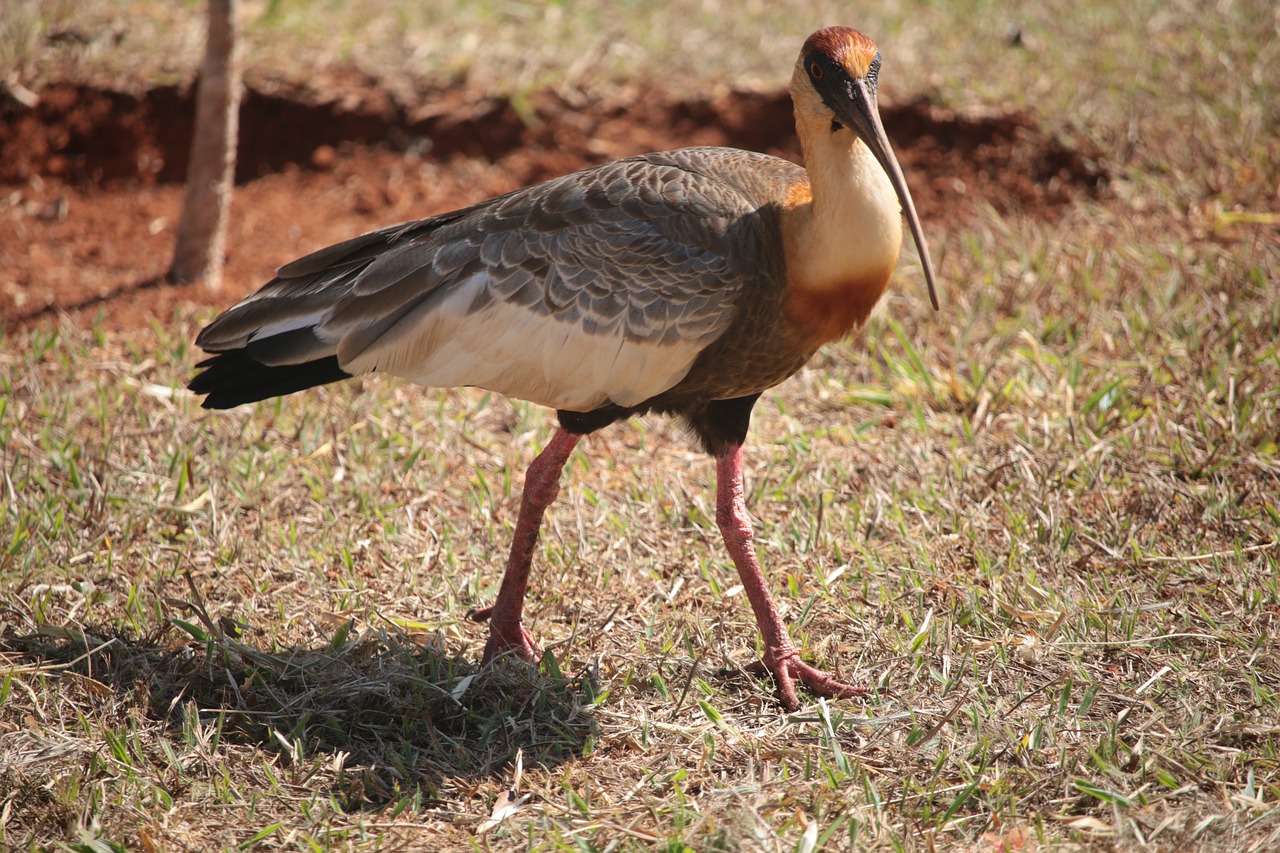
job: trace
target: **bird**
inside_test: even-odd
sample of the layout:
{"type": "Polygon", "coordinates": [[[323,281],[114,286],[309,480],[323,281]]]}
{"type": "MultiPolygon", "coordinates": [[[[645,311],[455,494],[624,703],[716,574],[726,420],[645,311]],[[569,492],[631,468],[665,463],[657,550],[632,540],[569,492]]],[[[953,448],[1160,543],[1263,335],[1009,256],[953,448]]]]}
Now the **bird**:
{"type": "Polygon", "coordinates": [[[625,158],[507,193],[456,211],[386,227],[311,253],[278,269],[273,279],[201,329],[195,343],[207,354],[188,386],[211,409],[231,408],[360,375],[385,373],[428,387],[476,386],[556,410],[558,429],[527,469],[505,571],[494,603],[472,614],[490,623],[482,662],[509,652],[536,662],[540,649],[521,618],[543,515],[556,498],[565,464],[583,437],[636,414],[655,413],[680,419],[716,463],[716,522],[761,632],[763,654],[754,667],[771,672],[783,707],[800,709],[798,683],[820,697],[845,698],[870,693],[806,662],[787,631],[758,561],[743,486],[743,449],[753,407],[761,395],[800,370],[822,345],[839,340],[861,327],[885,292],[900,255],[904,216],[914,238],[933,309],[939,309],[933,266],[912,197],[880,119],[877,96],[882,54],[870,38],[849,27],[819,29],[804,41],[788,84],[804,164],[728,147],[693,147],[625,158]]]}

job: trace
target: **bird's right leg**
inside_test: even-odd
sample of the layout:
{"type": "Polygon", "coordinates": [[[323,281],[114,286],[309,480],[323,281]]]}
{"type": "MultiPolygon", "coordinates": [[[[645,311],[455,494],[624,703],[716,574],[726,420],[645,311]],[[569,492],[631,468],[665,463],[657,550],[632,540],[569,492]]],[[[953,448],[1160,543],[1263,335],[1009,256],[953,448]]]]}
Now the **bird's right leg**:
{"type": "Polygon", "coordinates": [[[753,533],[744,498],[742,446],[735,443],[717,455],[717,523],[738,572],[762,635],[764,651],[760,664],[774,675],[782,703],[788,711],[797,711],[801,705],[796,687],[797,680],[820,696],[842,698],[870,693],[868,689],[842,683],[831,675],[802,661],[799,651],[791,640],[770,592],[753,547],[753,533]]]}
{"type": "Polygon", "coordinates": [[[527,660],[536,661],[540,655],[539,649],[521,623],[522,612],[532,557],[546,509],[555,499],[559,490],[559,479],[568,458],[582,436],[561,427],[528,469],[507,566],[494,605],[474,612],[472,619],[490,621],[490,631],[482,661],[487,663],[500,653],[513,650],[527,660]]]}

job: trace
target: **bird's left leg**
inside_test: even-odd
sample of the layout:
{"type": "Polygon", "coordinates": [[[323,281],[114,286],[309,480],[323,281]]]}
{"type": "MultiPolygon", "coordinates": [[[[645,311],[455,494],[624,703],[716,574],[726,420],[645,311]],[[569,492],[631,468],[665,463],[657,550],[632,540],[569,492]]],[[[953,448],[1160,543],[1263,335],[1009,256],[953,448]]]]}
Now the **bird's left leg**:
{"type": "Polygon", "coordinates": [[[736,567],[760,629],[764,645],[762,664],[774,675],[783,705],[790,711],[799,710],[800,704],[795,684],[797,678],[818,696],[845,697],[868,694],[870,690],[841,683],[830,674],[804,663],[789,636],[769,590],[754,550],[752,525],[745,505],[742,470],[742,446],[736,443],[717,455],[717,522],[736,567]]]}
{"type": "Polygon", "coordinates": [[[531,661],[536,661],[540,654],[536,644],[520,622],[532,557],[546,509],[555,499],[559,490],[559,479],[568,458],[582,436],[560,427],[549,443],[528,468],[508,563],[494,605],[471,614],[473,619],[490,621],[490,631],[483,658],[486,663],[498,654],[510,650],[531,661]]]}

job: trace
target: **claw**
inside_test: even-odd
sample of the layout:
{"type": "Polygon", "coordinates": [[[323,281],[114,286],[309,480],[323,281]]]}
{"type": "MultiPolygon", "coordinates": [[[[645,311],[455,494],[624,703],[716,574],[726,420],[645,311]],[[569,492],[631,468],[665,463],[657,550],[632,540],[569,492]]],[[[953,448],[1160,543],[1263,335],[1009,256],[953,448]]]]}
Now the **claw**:
{"type": "MultiPolygon", "coordinates": [[[[512,653],[529,662],[536,663],[541,659],[542,653],[538,646],[526,629],[518,623],[512,625],[502,626],[495,622],[491,624],[491,630],[483,654],[482,665],[486,665],[502,654],[512,653]]],[[[480,610],[471,616],[475,619],[479,618],[480,610]]]]}
{"type": "Polygon", "coordinates": [[[802,661],[797,650],[790,649],[771,654],[766,652],[766,658],[748,667],[751,672],[768,672],[773,675],[778,687],[779,698],[788,712],[798,711],[802,707],[795,683],[797,679],[816,695],[828,698],[847,698],[871,695],[873,689],[851,685],[839,681],[830,673],[816,668],[802,661]]]}

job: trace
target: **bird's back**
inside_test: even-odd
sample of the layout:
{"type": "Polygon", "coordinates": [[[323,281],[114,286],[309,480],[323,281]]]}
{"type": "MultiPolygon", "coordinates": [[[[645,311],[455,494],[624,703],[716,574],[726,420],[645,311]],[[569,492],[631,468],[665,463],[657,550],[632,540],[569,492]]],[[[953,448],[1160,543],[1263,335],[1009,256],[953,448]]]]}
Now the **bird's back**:
{"type": "Polygon", "coordinates": [[[560,409],[585,412],[608,406],[639,409],[654,398],[671,402],[687,394],[722,398],[757,392],[787,378],[812,352],[788,352],[779,337],[786,277],[778,218],[790,191],[807,181],[804,170],[785,160],[727,148],[693,148],[629,158],[555,179],[448,214],[386,228],[314,253],[281,268],[273,281],[220,316],[201,332],[196,343],[215,355],[192,385],[214,408],[304,388],[313,368],[317,384],[352,374],[385,371],[430,386],[475,385],[560,409]]]}

